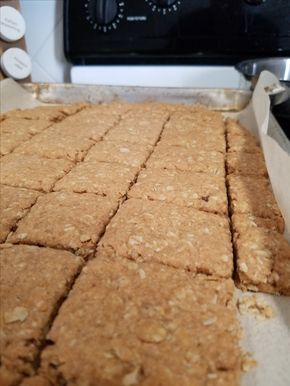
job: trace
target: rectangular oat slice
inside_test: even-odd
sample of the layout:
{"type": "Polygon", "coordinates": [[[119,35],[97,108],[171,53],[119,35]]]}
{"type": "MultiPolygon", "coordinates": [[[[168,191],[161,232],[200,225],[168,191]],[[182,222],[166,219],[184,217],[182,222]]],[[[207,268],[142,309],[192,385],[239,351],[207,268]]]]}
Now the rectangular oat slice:
{"type": "Polygon", "coordinates": [[[218,112],[208,111],[200,114],[196,112],[191,113],[187,113],[177,112],[172,114],[170,118],[165,127],[164,132],[168,135],[188,136],[199,132],[203,132],[209,135],[214,135],[222,137],[226,136],[225,135],[225,126],[222,114],[218,112]],[[214,116],[210,116],[213,112],[214,116]]]}
{"type": "Polygon", "coordinates": [[[129,262],[123,259],[109,260],[97,257],[85,268],[68,299],[63,305],[48,335],[51,344],[42,352],[38,381],[45,381],[52,385],[62,378],[63,384],[136,385],[152,385],[169,386],[184,385],[193,386],[212,385],[235,386],[239,385],[240,371],[239,328],[232,300],[234,286],[231,280],[214,281],[203,276],[195,276],[190,273],[154,264],[129,262]]]}
{"type": "Polygon", "coordinates": [[[248,214],[259,217],[271,219],[276,222],[277,226],[283,226],[284,222],[280,211],[274,197],[269,179],[257,176],[250,176],[230,175],[227,177],[228,181],[231,210],[233,214],[248,214]]]}
{"type": "Polygon", "coordinates": [[[1,132],[3,131],[4,132],[13,135],[15,135],[20,132],[23,133],[29,134],[31,136],[41,133],[44,130],[52,125],[52,122],[51,122],[47,120],[30,120],[18,118],[9,118],[7,119],[1,123],[1,132]]]}
{"type": "Polygon", "coordinates": [[[11,117],[15,118],[19,118],[29,120],[46,120],[51,122],[55,122],[64,119],[67,115],[74,114],[78,111],[83,108],[83,104],[76,104],[69,105],[51,105],[39,106],[34,108],[24,109],[20,109],[12,110],[4,114],[7,119],[11,117]]]}
{"type": "Polygon", "coordinates": [[[254,135],[240,125],[237,121],[228,119],[226,122],[226,127],[227,147],[229,153],[235,152],[243,154],[244,153],[260,153],[261,149],[257,139],[254,135]]]}
{"type": "Polygon", "coordinates": [[[69,252],[31,246],[14,246],[4,243],[0,248],[0,258],[1,272],[0,279],[1,293],[0,332],[1,350],[0,385],[12,386],[20,383],[21,379],[26,376],[33,375],[36,360],[48,329],[58,309],[60,303],[67,294],[76,276],[79,272],[83,263],[81,258],[74,255],[69,252]]]}
{"type": "Polygon", "coordinates": [[[89,149],[95,143],[81,134],[80,129],[74,135],[70,133],[66,134],[63,130],[56,125],[54,125],[38,135],[32,138],[18,147],[15,152],[16,154],[35,155],[41,157],[53,159],[67,159],[73,161],[81,161],[84,157],[89,149]]]}
{"type": "Polygon", "coordinates": [[[61,122],[54,125],[54,128],[59,131],[61,136],[68,136],[86,138],[91,140],[95,142],[101,140],[106,133],[118,123],[119,117],[115,115],[101,114],[95,116],[88,119],[86,115],[86,110],[84,110],[79,113],[73,116],[67,118],[61,122]]]}
{"type": "Polygon", "coordinates": [[[7,132],[4,132],[1,126],[0,131],[0,155],[2,156],[6,155],[10,153],[21,144],[31,138],[31,136],[29,133],[21,131],[16,131],[16,132],[12,134],[7,132]]]}
{"type": "Polygon", "coordinates": [[[1,183],[6,185],[23,188],[31,189],[46,192],[51,190],[57,180],[64,176],[73,166],[72,162],[62,159],[47,159],[36,156],[13,153],[1,158],[1,183]]]}
{"type": "Polygon", "coordinates": [[[0,211],[1,215],[0,222],[0,242],[4,242],[8,235],[12,229],[21,218],[26,214],[30,207],[34,204],[41,193],[36,191],[0,185],[0,211]]]}
{"type": "Polygon", "coordinates": [[[176,134],[168,133],[164,130],[161,137],[160,142],[162,145],[173,146],[180,146],[198,151],[202,149],[203,151],[208,152],[219,152],[223,154],[226,152],[226,141],[224,136],[218,135],[211,135],[201,130],[188,135],[180,135],[176,134]]]}
{"type": "Polygon", "coordinates": [[[160,134],[167,119],[168,115],[167,113],[159,113],[155,115],[152,113],[144,112],[135,112],[135,114],[127,115],[121,120],[117,126],[110,130],[106,137],[107,140],[120,142],[120,140],[133,143],[141,143],[145,144],[154,145],[158,141],[160,134]]]}
{"type": "Polygon", "coordinates": [[[225,164],[224,155],[216,151],[203,151],[205,150],[178,146],[168,146],[161,141],[157,145],[152,154],[146,163],[147,168],[163,169],[196,172],[203,172],[211,175],[224,176],[225,174],[225,164]]]}
{"type": "Polygon", "coordinates": [[[290,245],[283,236],[277,232],[275,223],[270,223],[269,219],[265,219],[235,214],[232,218],[234,233],[234,243],[237,259],[237,274],[238,284],[244,289],[279,294],[290,295],[290,245]]]}
{"type": "Polygon", "coordinates": [[[19,222],[15,233],[9,236],[8,241],[14,243],[37,245],[61,249],[67,249],[85,257],[92,255],[94,249],[110,218],[114,213],[117,207],[117,202],[109,199],[92,194],[81,194],[66,192],[58,192],[56,193],[51,193],[41,196],[24,219],[19,222]]]}
{"type": "Polygon", "coordinates": [[[114,198],[117,200],[123,197],[126,193],[134,180],[139,168],[125,165],[124,164],[103,162],[93,161],[95,162],[85,162],[77,164],[64,178],[58,181],[54,187],[54,191],[67,191],[79,193],[93,193],[114,198]]]}
{"type": "Polygon", "coordinates": [[[106,228],[106,232],[98,245],[99,250],[107,256],[112,258],[121,257],[137,261],[154,262],[178,268],[220,277],[231,277],[233,265],[232,247],[228,219],[225,217],[196,210],[192,208],[180,207],[158,201],[153,201],[133,199],[128,199],[119,209],[117,213],[106,228]]]}
{"type": "Polygon", "coordinates": [[[171,170],[157,169],[146,169],[141,171],[137,181],[128,194],[129,197],[162,201],[182,206],[190,207],[206,211],[223,215],[227,215],[228,209],[228,204],[225,178],[221,176],[208,175],[203,173],[195,173],[171,170]]]}
{"type": "Polygon", "coordinates": [[[124,164],[128,166],[132,166],[140,168],[144,163],[148,157],[152,150],[152,146],[144,144],[135,144],[128,142],[117,142],[107,141],[105,138],[104,140],[95,144],[89,151],[84,161],[96,161],[118,163],[124,164]]]}
{"type": "Polygon", "coordinates": [[[247,175],[267,177],[268,175],[267,170],[262,152],[253,153],[239,152],[229,152],[226,157],[227,173],[230,174],[247,176],[247,175]]]}

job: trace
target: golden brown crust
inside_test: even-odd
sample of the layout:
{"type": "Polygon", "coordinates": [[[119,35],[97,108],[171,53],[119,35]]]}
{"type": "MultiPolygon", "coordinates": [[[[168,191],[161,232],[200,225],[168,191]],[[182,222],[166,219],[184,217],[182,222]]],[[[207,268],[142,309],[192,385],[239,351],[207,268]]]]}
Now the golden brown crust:
{"type": "Polygon", "coordinates": [[[230,174],[246,176],[248,175],[257,176],[267,177],[268,175],[267,170],[262,152],[255,153],[237,152],[227,153],[226,161],[227,167],[227,174],[230,174]]]}
{"type": "Polygon", "coordinates": [[[91,194],[81,194],[65,192],[57,192],[48,194],[41,196],[25,218],[19,222],[15,233],[9,236],[9,242],[44,246],[75,251],[78,254],[86,257],[92,254],[98,240],[110,218],[113,214],[117,206],[117,203],[107,198],[91,194]]]}
{"type": "Polygon", "coordinates": [[[146,168],[165,169],[171,170],[188,171],[198,173],[204,173],[212,175],[223,176],[225,175],[225,166],[224,155],[216,151],[208,151],[201,149],[197,149],[179,146],[168,146],[161,141],[155,148],[153,153],[146,163],[146,168]]]}
{"type": "Polygon", "coordinates": [[[255,218],[254,219],[247,216],[236,215],[232,217],[234,232],[234,242],[237,258],[237,275],[241,288],[272,293],[290,295],[290,245],[281,234],[276,231],[276,224],[272,220],[255,218]]]}
{"type": "Polygon", "coordinates": [[[152,261],[182,269],[187,269],[193,272],[200,272],[221,277],[230,277],[232,273],[233,261],[229,226],[227,218],[185,207],[181,207],[156,201],[129,199],[119,209],[115,216],[107,227],[106,232],[99,244],[101,252],[112,258],[121,257],[139,261],[152,261]]]}
{"type": "Polygon", "coordinates": [[[48,336],[52,344],[43,351],[40,374],[53,385],[62,380],[65,384],[76,385],[84,384],[95,385],[178,385],[237,385],[240,371],[240,353],[238,345],[239,329],[236,318],[236,312],[231,303],[233,292],[233,283],[229,280],[216,282],[210,279],[159,265],[129,262],[122,259],[108,260],[97,257],[87,267],[80,277],[69,298],[62,308],[48,336]]]}
{"type": "Polygon", "coordinates": [[[6,185],[36,190],[44,192],[49,192],[52,188],[57,180],[64,176],[72,167],[73,165],[70,161],[62,159],[49,159],[38,157],[39,156],[16,154],[13,153],[6,156],[1,159],[1,182],[6,185]]]}
{"type": "Polygon", "coordinates": [[[128,166],[141,167],[153,149],[152,146],[144,144],[135,144],[128,142],[124,141],[120,143],[106,140],[96,143],[89,151],[87,155],[84,160],[86,162],[97,161],[115,163],[113,162],[124,164],[128,166]]]}
{"type": "Polygon", "coordinates": [[[48,328],[53,318],[60,300],[64,298],[70,288],[71,284],[81,267],[82,259],[66,251],[56,251],[51,249],[28,246],[14,246],[4,243],[0,248],[0,255],[1,273],[0,277],[1,285],[1,296],[0,331],[1,351],[0,384],[7,386],[18,384],[23,376],[32,375],[34,371],[34,363],[48,328]]]}
{"type": "Polygon", "coordinates": [[[277,222],[277,224],[283,221],[281,214],[274,197],[270,182],[267,178],[256,176],[250,176],[230,175],[227,177],[228,181],[230,198],[230,203],[233,214],[250,214],[259,217],[272,219],[272,220],[277,222]]]}
{"type": "Polygon", "coordinates": [[[86,162],[80,163],[73,168],[69,173],[56,183],[53,191],[67,191],[81,193],[95,193],[104,196],[108,196],[117,200],[121,198],[125,195],[131,184],[134,180],[139,168],[117,163],[112,163],[94,161],[90,162],[86,162]]]}
{"type": "Polygon", "coordinates": [[[128,194],[129,197],[162,201],[177,205],[190,207],[209,212],[223,215],[227,215],[228,207],[227,195],[225,181],[224,177],[204,174],[171,170],[151,169],[144,169],[139,175],[137,181],[128,194]]]}
{"type": "Polygon", "coordinates": [[[3,185],[0,185],[0,211],[1,215],[0,222],[0,242],[4,242],[7,237],[9,233],[19,220],[26,214],[28,210],[36,201],[40,194],[39,192],[25,189],[11,187],[3,185]]]}

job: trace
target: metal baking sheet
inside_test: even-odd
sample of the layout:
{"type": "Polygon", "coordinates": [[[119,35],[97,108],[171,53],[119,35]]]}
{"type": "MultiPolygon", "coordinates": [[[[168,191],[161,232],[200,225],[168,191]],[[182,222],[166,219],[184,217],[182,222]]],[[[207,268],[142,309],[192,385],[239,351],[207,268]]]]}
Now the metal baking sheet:
{"type": "MultiPolygon", "coordinates": [[[[109,102],[116,99],[132,102],[141,102],[145,100],[156,100],[166,102],[185,104],[202,104],[235,116],[246,107],[251,99],[252,93],[246,90],[224,89],[158,88],[99,86],[60,84],[29,84],[23,86],[31,98],[31,107],[35,103],[61,103],[88,102],[92,103],[109,102]]],[[[242,376],[241,386],[288,386],[290,378],[290,298],[259,293],[254,295],[259,299],[263,300],[272,307],[275,317],[263,321],[255,319],[251,314],[239,315],[243,333],[241,344],[243,349],[250,352],[257,361],[257,367],[242,376]]],[[[25,107],[16,101],[24,89],[19,90],[14,95],[10,102],[10,108],[25,107]]],[[[270,128],[269,133],[273,133],[280,138],[281,128],[274,125],[270,115],[270,128]]],[[[236,294],[237,299],[251,294],[243,293],[237,289],[236,294]]],[[[25,105],[25,98],[19,98],[25,105]]]]}
{"type": "Polygon", "coordinates": [[[247,90],[231,89],[204,89],[182,88],[167,88],[111,86],[78,85],[66,84],[36,84],[28,83],[23,86],[37,99],[43,103],[64,103],[85,102],[92,103],[109,102],[115,99],[118,99],[129,102],[141,102],[145,100],[156,100],[170,103],[193,104],[202,104],[223,111],[239,111],[247,105],[251,96],[251,92],[247,90]]]}

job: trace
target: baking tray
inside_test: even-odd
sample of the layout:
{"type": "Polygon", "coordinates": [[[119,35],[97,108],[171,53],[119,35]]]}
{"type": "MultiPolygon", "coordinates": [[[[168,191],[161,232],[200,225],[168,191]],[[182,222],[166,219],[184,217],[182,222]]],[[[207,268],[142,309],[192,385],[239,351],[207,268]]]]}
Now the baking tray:
{"type": "Polygon", "coordinates": [[[231,89],[204,89],[182,88],[167,88],[112,86],[73,85],[71,84],[39,84],[27,83],[22,86],[37,99],[43,103],[64,103],[85,102],[92,103],[109,102],[115,99],[118,99],[129,102],[141,102],[145,100],[156,100],[170,103],[193,104],[202,104],[218,110],[227,111],[240,111],[247,105],[251,97],[251,92],[247,90],[231,89]]]}
{"type": "MultiPolygon", "coordinates": [[[[129,102],[141,102],[147,100],[153,100],[183,104],[202,104],[230,115],[235,116],[251,102],[252,92],[246,90],[224,89],[159,88],[100,86],[61,84],[37,84],[27,83],[22,86],[28,94],[28,98],[22,97],[23,105],[17,104],[17,97],[24,91],[19,89],[17,85],[10,85],[16,88],[11,93],[7,92],[6,96],[10,98],[10,108],[28,107],[41,103],[57,104],[62,103],[87,102],[92,103],[109,102],[117,99],[129,102]]],[[[261,294],[256,294],[256,298],[265,302],[273,309],[275,317],[263,321],[255,319],[254,315],[248,314],[239,316],[243,331],[243,336],[241,343],[243,349],[251,353],[258,363],[257,367],[242,376],[242,386],[289,386],[290,374],[290,298],[261,294]]],[[[271,114],[269,118],[268,135],[275,139],[281,147],[289,151],[289,146],[283,132],[271,114]]],[[[245,127],[251,125],[252,119],[247,112],[245,118],[245,127]]],[[[236,294],[237,299],[250,294],[244,293],[237,289],[236,294]]],[[[5,94],[2,99],[5,106],[5,94]]]]}

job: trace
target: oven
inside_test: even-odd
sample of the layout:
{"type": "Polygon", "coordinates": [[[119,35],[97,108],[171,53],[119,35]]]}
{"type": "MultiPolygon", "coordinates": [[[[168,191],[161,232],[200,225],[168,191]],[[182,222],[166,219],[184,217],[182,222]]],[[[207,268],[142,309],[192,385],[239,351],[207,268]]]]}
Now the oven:
{"type": "MultiPolygon", "coordinates": [[[[275,57],[290,57],[290,0],[119,0],[64,0],[64,49],[67,59],[72,63],[71,76],[72,83],[81,83],[115,85],[190,87],[229,88],[246,88],[250,86],[234,67],[238,62],[252,58],[275,57]]],[[[283,116],[285,128],[290,114],[287,102],[285,106],[276,110],[283,116]]]]}

